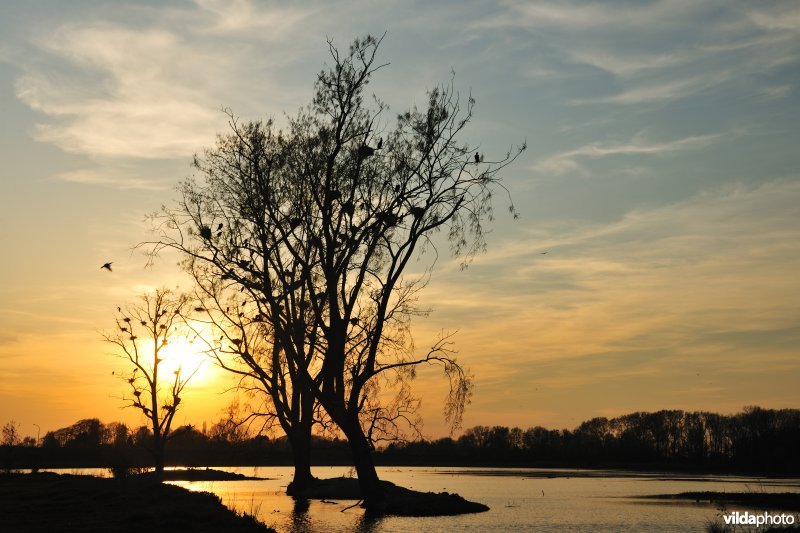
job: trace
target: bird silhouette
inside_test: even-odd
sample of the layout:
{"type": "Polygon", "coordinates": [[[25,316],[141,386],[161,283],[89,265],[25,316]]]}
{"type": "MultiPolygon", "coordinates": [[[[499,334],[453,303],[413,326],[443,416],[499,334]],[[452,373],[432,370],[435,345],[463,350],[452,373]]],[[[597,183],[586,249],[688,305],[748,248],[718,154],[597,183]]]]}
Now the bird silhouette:
{"type": "Polygon", "coordinates": [[[112,271],[112,267],[110,266],[114,263],[112,262],[106,262],[99,268],[103,269],[107,269],[110,273],[112,271]]]}
{"type": "Polygon", "coordinates": [[[381,138],[379,138],[376,149],[378,150],[382,149],[383,143],[383,139],[381,138]]]}
{"type": "Polygon", "coordinates": [[[476,164],[479,163],[480,163],[480,155],[477,151],[474,155],[474,160],[476,164]]]}

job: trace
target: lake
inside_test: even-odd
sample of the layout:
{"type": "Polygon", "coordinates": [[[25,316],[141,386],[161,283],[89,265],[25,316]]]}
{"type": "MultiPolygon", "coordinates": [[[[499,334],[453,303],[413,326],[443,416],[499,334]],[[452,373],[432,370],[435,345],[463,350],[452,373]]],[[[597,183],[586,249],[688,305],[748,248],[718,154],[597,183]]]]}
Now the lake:
{"type": "MultiPolygon", "coordinates": [[[[173,482],[188,489],[214,492],[229,507],[256,515],[262,521],[281,532],[360,532],[467,531],[537,531],[582,532],[615,531],[670,532],[703,531],[707,523],[718,518],[720,510],[708,503],[646,500],[641,496],[692,491],[744,492],[749,491],[800,492],[800,479],[773,479],[729,476],[704,476],[613,471],[557,469],[533,469],[390,467],[379,468],[380,478],[420,491],[455,492],[470,500],[487,504],[492,509],[485,513],[437,518],[391,517],[370,521],[364,519],[362,510],[356,507],[348,509],[355,501],[338,500],[331,503],[315,501],[299,506],[283,493],[292,476],[292,467],[241,467],[219,469],[271,479],[255,481],[173,482]]],[[[312,470],[316,477],[347,476],[351,469],[344,467],[317,467],[312,470]]],[[[730,510],[747,510],[731,506],[730,510]]]]}

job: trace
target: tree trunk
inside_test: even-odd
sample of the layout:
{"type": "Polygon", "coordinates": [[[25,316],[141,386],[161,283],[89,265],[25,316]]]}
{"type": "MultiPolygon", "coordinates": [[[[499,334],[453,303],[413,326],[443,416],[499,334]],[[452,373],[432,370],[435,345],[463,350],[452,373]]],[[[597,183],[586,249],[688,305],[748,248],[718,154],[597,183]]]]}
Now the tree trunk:
{"type": "Polygon", "coordinates": [[[286,433],[290,445],[293,458],[294,468],[294,476],[292,481],[287,487],[287,494],[293,496],[302,496],[315,480],[311,473],[311,459],[310,455],[311,445],[311,428],[303,425],[286,433]]]}
{"type": "Polygon", "coordinates": [[[159,441],[155,443],[153,454],[155,466],[155,472],[157,477],[161,478],[163,474],[165,461],[165,445],[163,441],[159,441]]]}
{"type": "Polygon", "coordinates": [[[357,475],[363,499],[363,505],[367,514],[383,514],[386,510],[387,505],[385,492],[376,471],[371,447],[356,417],[356,420],[350,420],[341,427],[348,440],[353,457],[353,462],[357,475]]]}

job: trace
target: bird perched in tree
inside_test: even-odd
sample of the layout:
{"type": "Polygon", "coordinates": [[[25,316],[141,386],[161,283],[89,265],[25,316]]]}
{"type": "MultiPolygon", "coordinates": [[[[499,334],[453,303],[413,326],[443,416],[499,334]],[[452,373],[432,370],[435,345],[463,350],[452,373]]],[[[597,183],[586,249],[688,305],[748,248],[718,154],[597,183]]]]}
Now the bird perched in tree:
{"type": "Polygon", "coordinates": [[[480,163],[480,155],[477,151],[474,155],[474,160],[476,164],[479,163],[480,163]]]}
{"type": "Polygon", "coordinates": [[[112,271],[112,267],[110,266],[114,263],[112,262],[106,262],[99,268],[103,269],[107,269],[110,273],[112,271]]]}
{"type": "Polygon", "coordinates": [[[379,138],[376,149],[378,150],[382,149],[383,143],[383,139],[381,138],[379,138]]]}

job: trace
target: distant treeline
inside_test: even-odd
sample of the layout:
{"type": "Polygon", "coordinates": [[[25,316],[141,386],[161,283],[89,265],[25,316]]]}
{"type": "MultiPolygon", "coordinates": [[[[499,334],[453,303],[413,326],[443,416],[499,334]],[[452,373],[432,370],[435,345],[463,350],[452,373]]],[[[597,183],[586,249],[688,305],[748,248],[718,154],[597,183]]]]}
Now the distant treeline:
{"type": "Polygon", "coordinates": [[[722,471],[763,472],[800,472],[800,409],[777,410],[748,407],[743,412],[729,416],[706,412],[686,412],[678,410],[664,410],[652,413],[638,412],[610,419],[604,417],[588,420],[573,430],[551,430],[541,427],[534,427],[526,430],[501,426],[477,426],[467,430],[457,440],[443,439],[388,446],[381,455],[384,461],[400,464],[461,464],[583,466],[587,467],[610,466],[722,471]]]}
{"type": "MultiPolygon", "coordinates": [[[[478,426],[468,429],[459,437],[390,444],[377,452],[377,463],[385,465],[604,467],[655,468],[680,470],[800,473],[800,409],[776,410],[748,407],[743,412],[729,416],[712,413],[667,410],[650,413],[635,413],[615,418],[594,418],[571,430],[552,430],[540,427],[526,429],[497,426],[478,426]]],[[[132,429],[121,423],[102,424],[98,419],[85,419],[71,426],[47,433],[37,447],[34,439],[0,445],[0,468],[100,467],[148,465],[151,461],[147,448],[149,433],[146,427],[132,429]]],[[[217,424],[207,433],[189,425],[178,429],[168,444],[167,464],[187,466],[266,465],[291,464],[291,453],[285,438],[248,437],[235,427],[217,424]]],[[[317,465],[349,465],[351,455],[345,440],[314,437],[313,460],[317,465]]]]}

